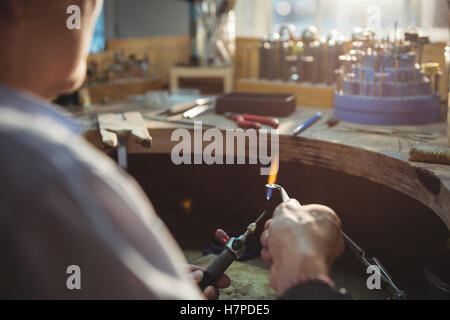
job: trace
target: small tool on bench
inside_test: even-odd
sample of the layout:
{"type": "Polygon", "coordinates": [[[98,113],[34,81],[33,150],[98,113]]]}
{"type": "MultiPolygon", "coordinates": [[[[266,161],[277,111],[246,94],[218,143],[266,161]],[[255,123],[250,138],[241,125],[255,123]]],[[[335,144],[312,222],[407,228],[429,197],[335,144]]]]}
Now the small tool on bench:
{"type": "Polygon", "coordinates": [[[327,126],[330,128],[337,126],[340,122],[340,119],[336,117],[332,116],[334,117],[329,118],[326,122],[327,126]]]}
{"type": "Polygon", "coordinates": [[[192,102],[181,103],[163,110],[156,114],[158,116],[170,116],[178,114],[183,113],[199,106],[203,106],[212,104],[213,101],[210,99],[198,99],[192,102]]]}
{"type": "MultiPolygon", "coordinates": [[[[379,259],[375,257],[369,258],[366,256],[366,252],[353,241],[349,236],[342,232],[343,238],[347,246],[355,255],[361,262],[361,263],[367,267],[372,266],[377,266],[379,270],[379,275],[382,280],[387,283],[394,292],[393,296],[391,298],[394,300],[407,300],[407,295],[405,291],[399,289],[394,282],[384,266],[381,263],[379,259]]],[[[377,272],[377,269],[373,269],[377,272]]]]}
{"type": "Polygon", "coordinates": [[[415,162],[422,162],[442,164],[450,165],[450,147],[439,146],[427,145],[423,144],[419,144],[411,147],[409,153],[409,160],[415,162]]]}
{"type": "Polygon", "coordinates": [[[299,126],[293,130],[293,135],[295,135],[295,136],[299,134],[305,130],[321,118],[323,114],[321,113],[323,112],[317,112],[314,116],[307,120],[299,126]]]}
{"type": "Polygon", "coordinates": [[[141,114],[138,112],[115,113],[98,114],[97,118],[100,132],[103,144],[109,148],[117,148],[117,159],[120,167],[126,170],[127,168],[127,144],[134,142],[144,148],[150,148],[152,144],[152,140],[141,114]]]}
{"type": "Polygon", "coordinates": [[[183,118],[192,119],[203,114],[214,111],[215,110],[215,106],[213,105],[202,105],[195,107],[183,113],[183,118]]]}
{"type": "Polygon", "coordinates": [[[276,129],[279,127],[279,123],[278,119],[271,117],[255,115],[243,114],[227,112],[223,114],[229,118],[236,122],[240,128],[248,129],[249,128],[260,129],[262,124],[264,124],[276,129]]]}
{"type": "MultiPolygon", "coordinates": [[[[366,257],[366,252],[360,247],[346,234],[343,231],[342,234],[343,238],[347,246],[357,257],[366,267],[372,266],[376,266],[380,269],[379,277],[384,281],[393,289],[394,293],[392,297],[393,300],[406,300],[407,296],[406,292],[399,289],[396,285],[387,271],[382,265],[379,259],[375,257],[371,258],[371,259],[366,257]]],[[[279,185],[275,184],[269,184],[265,187],[280,191],[282,202],[286,202],[290,199],[287,193],[284,188],[279,185]]]]}
{"type": "MultiPolygon", "coordinates": [[[[162,122],[176,124],[192,126],[194,126],[197,121],[188,120],[182,119],[169,119],[162,117],[156,117],[145,115],[142,117],[147,120],[152,121],[162,122]]],[[[207,128],[215,128],[218,126],[202,122],[202,127],[207,128]]]]}

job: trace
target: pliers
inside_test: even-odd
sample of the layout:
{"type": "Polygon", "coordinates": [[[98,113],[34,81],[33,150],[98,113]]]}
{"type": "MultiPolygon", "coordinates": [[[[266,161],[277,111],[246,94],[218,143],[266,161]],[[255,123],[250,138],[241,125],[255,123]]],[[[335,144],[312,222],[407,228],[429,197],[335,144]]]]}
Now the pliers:
{"type": "Polygon", "coordinates": [[[270,117],[254,115],[233,113],[227,112],[224,115],[229,118],[236,122],[240,128],[249,129],[249,128],[260,129],[262,124],[264,124],[276,129],[279,127],[279,123],[278,119],[270,117]]]}

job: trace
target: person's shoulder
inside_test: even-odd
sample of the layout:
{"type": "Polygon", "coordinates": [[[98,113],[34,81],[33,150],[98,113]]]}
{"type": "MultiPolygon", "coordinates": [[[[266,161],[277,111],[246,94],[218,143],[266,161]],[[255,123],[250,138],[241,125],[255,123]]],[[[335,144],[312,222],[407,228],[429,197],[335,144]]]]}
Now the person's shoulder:
{"type": "Polygon", "coordinates": [[[6,108],[0,108],[0,177],[10,185],[24,186],[33,183],[46,181],[50,183],[59,177],[82,171],[90,172],[90,167],[94,161],[108,162],[85,141],[83,137],[77,134],[48,117],[36,115],[32,115],[6,108]]]}
{"type": "Polygon", "coordinates": [[[0,151],[2,155],[0,159],[0,178],[3,183],[3,188],[14,189],[17,194],[28,194],[42,190],[51,185],[57,185],[67,192],[74,189],[69,187],[75,184],[83,187],[83,193],[88,193],[87,189],[95,186],[95,190],[113,195],[132,206],[134,210],[143,220],[148,221],[148,213],[154,212],[145,195],[136,182],[118,168],[115,162],[86,141],[83,136],[79,135],[48,117],[34,116],[24,113],[0,108],[0,151]]]}
{"type": "Polygon", "coordinates": [[[71,145],[82,143],[82,139],[78,136],[60,124],[45,116],[34,115],[6,108],[0,109],[0,150],[2,150],[2,156],[0,161],[12,160],[28,163],[46,159],[52,160],[51,154],[59,152],[63,149],[70,149],[71,145]]]}

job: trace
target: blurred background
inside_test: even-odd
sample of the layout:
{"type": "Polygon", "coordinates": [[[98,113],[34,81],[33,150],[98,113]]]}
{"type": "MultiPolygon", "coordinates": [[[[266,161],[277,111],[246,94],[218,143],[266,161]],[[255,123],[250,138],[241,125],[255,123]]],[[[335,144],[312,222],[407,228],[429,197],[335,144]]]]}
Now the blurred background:
{"type": "MultiPolygon", "coordinates": [[[[447,0],[276,0],[235,0],[231,1],[209,0],[107,0],[97,25],[89,59],[89,69],[83,92],[68,100],[64,97],[58,100],[62,104],[90,105],[124,99],[129,96],[145,94],[150,91],[188,89],[207,94],[215,94],[233,90],[242,91],[267,90],[253,88],[255,84],[242,83],[241,79],[258,79],[334,84],[337,77],[332,73],[343,65],[337,59],[353,50],[352,42],[367,38],[367,32],[373,32],[374,41],[385,42],[381,46],[398,41],[403,41],[405,32],[414,32],[426,42],[413,44],[407,41],[404,51],[412,51],[425,62],[439,63],[441,72],[439,87],[442,99],[447,101],[449,48],[446,63],[445,55],[449,34],[449,13],[447,0]],[[180,66],[229,67],[228,72],[221,69],[207,70],[177,70],[180,66]],[[283,75],[283,70],[266,70],[271,68],[288,69],[283,75]]],[[[328,96],[327,102],[317,102],[319,107],[329,107],[333,105],[331,89],[318,97],[328,96]]],[[[315,101],[299,101],[298,104],[314,105],[315,101]]]]}
{"type": "MultiPolygon", "coordinates": [[[[394,20],[398,21],[400,31],[411,26],[420,27],[423,32],[429,34],[432,41],[447,41],[449,37],[448,31],[449,25],[448,19],[447,0],[336,0],[239,0],[236,4],[235,11],[237,24],[236,29],[237,36],[262,36],[273,31],[278,31],[281,25],[288,23],[294,24],[299,31],[310,25],[315,25],[321,34],[325,34],[332,29],[337,29],[343,34],[349,36],[355,26],[365,27],[367,20],[367,11],[379,11],[380,21],[384,33],[393,34],[394,20]]],[[[139,37],[181,35],[187,33],[187,27],[189,23],[188,8],[188,2],[173,0],[106,0],[105,8],[97,28],[96,38],[92,50],[96,52],[104,49],[104,39],[139,37]]]]}

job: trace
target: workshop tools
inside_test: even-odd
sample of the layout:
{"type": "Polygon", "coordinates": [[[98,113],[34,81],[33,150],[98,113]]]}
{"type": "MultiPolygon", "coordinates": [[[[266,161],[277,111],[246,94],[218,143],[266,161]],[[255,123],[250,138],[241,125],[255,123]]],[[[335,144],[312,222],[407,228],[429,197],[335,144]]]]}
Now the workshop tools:
{"type": "Polygon", "coordinates": [[[343,76],[344,72],[343,69],[339,68],[340,69],[336,69],[334,72],[335,75],[337,80],[336,81],[336,91],[340,94],[344,93],[343,92],[343,76]]]}
{"type": "Polygon", "coordinates": [[[355,73],[347,73],[345,76],[345,80],[347,80],[349,84],[350,88],[350,91],[353,92],[354,92],[354,87],[356,75],[355,73]]]}
{"type": "Polygon", "coordinates": [[[274,33],[266,36],[261,40],[259,47],[259,79],[272,80],[281,80],[285,82],[311,82],[315,84],[320,83],[330,85],[337,81],[333,70],[339,69],[339,57],[344,53],[344,42],[336,30],[332,30],[326,37],[319,38],[317,30],[314,26],[310,26],[301,32],[301,35],[295,36],[296,30],[295,25],[289,24],[282,24],[278,33],[274,33]]]}
{"type": "Polygon", "coordinates": [[[217,97],[216,102],[216,111],[219,115],[225,112],[230,112],[242,114],[247,114],[276,117],[285,117],[291,115],[296,109],[296,94],[284,93],[262,93],[240,92],[230,92],[232,93],[223,94],[217,97]]]}
{"type": "Polygon", "coordinates": [[[244,233],[238,237],[229,237],[222,229],[218,229],[215,234],[217,240],[225,245],[225,249],[218,255],[204,273],[203,278],[199,284],[201,290],[203,290],[210,285],[214,284],[223,274],[228,267],[236,260],[242,256],[246,249],[246,243],[250,235],[254,233],[258,224],[265,215],[266,211],[265,209],[256,220],[249,225],[244,233]]]}
{"type": "Polygon", "coordinates": [[[326,122],[327,126],[330,128],[337,126],[339,124],[340,120],[339,118],[332,116],[334,117],[329,118],[326,122]]]}
{"type": "Polygon", "coordinates": [[[295,136],[299,134],[305,130],[321,118],[323,114],[321,113],[323,112],[317,112],[314,116],[307,120],[303,123],[297,127],[293,130],[293,135],[295,136]]]}
{"type": "MultiPolygon", "coordinates": [[[[406,292],[399,289],[394,282],[384,266],[383,266],[378,258],[374,257],[370,259],[366,256],[366,252],[360,247],[346,234],[342,230],[342,234],[344,241],[349,249],[352,251],[361,262],[361,263],[367,267],[372,266],[376,266],[375,271],[379,270],[379,275],[381,279],[385,282],[393,289],[394,293],[392,297],[393,300],[406,300],[407,296],[406,292]]],[[[280,191],[282,202],[287,202],[290,198],[284,188],[279,185],[275,184],[269,184],[265,187],[280,191]]]]}
{"type": "Polygon", "coordinates": [[[411,147],[409,151],[409,161],[420,162],[436,163],[450,165],[450,147],[429,145],[422,144],[418,144],[411,147]]]}
{"type": "MultiPolygon", "coordinates": [[[[440,73],[437,68],[440,65],[435,62],[422,64],[422,47],[430,41],[425,37],[420,37],[416,31],[405,32],[405,40],[399,39],[392,41],[372,32],[356,35],[351,47],[348,51],[348,56],[360,56],[349,70],[344,67],[344,84],[338,86],[334,94],[334,115],[343,121],[371,125],[416,125],[437,122],[441,120],[441,99],[439,95],[440,73]],[[364,91],[361,87],[364,77],[366,82],[365,87],[369,94],[363,95],[364,91]],[[421,75],[422,66],[427,78],[421,75]],[[356,80],[354,74],[358,75],[356,80]]],[[[341,63],[345,62],[348,67],[347,59],[340,59],[341,63]]]]}
{"type": "MultiPolygon", "coordinates": [[[[145,115],[142,118],[152,121],[169,123],[176,124],[192,126],[194,126],[196,121],[180,119],[169,119],[162,117],[157,117],[145,115]]],[[[202,122],[202,127],[209,128],[216,128],[216,125],[215,125],[202,122]]]]}
{"type": "Polygon", "coordinates": [[[215,110],[215,106],[213,105],[199,105],[183,113],[183,118],[192,119],[203,114],[211,112],[215,110]]]}
{"type": "Polygon", "coordinates": [[[172,106],[157,113],[157,116],[170,116],[185,112],[199,106],[206,106],[211,104],[214,102],[210,99],[197,99],[196,101],[183,103],[172,106]]]}
{"type": "Polygon", "coordinates": [[[428,62],[423,64],[423,70],[425,74],[429,80],[431,84],[431,88],[432,94],[436,94],[435,95],[439,93],[439,84],[440,78],[442,74],[440,70],[440,66],[439,63],[428,62]]]}
{"type": "Polygon", "coordinates": [[[370,93],[369,92],[370,90],[369,79],[367,76],[366,81],[366,97],[368,97],[370,93]]]}
{"type": "Polygon", "coordinates": [[[117,149],[117,161],[119,165],[122,169],[126,171],[128,169],[127,148],[126,150],[127,137],[129,133],[128,131],[125,131],[121,133],[117,133],[118,138],[117,149]]]}
{"type": "MultiPolygon", "coordinates": [[[[250,235],[254,233],[259,223],[260,223],[267,212],[269,207],[269,203],[272,193],[270,188],[267,189],[265,208],[263,211],[255,221],[249,224],[244,233],[238,237],[229,237],[223,229],[218,229],[215,233],[215,239],[225,246],[224,250],[215,258],[204,273],[203,279],[199,282],[199,287],[203,290],[210,285],[212,285],[222,276],[225,271],[232,263],[243,255],[246,249],[246,243],[250,235]]],[[[272,163],[269,173],[268,183],[275,183],[278,171],[279,163],[278,157],[274,157],[272,163]]]]}
{"type": "Polygon", "coordinates": [[[190,22],[191,54],[190,61],[192,65],[199,66],[228,66],[232,64],[231,54],[233,49],[235,34],[234,21],[230,15],[235,5],[236,0],[222,0],[218,5],[216,0],[185,0],[189,2],[190,22]]]}
{"type": "Polygon", "coordinates": [[[117,159],[120,167],[126,170],[127,168],[127,143],[136,143],[144,148],[150,148],[152,144],[152,139],[144,122],[141,113],[137,112],[116,113],[111,113],[99,114],[97,117],[99,128],[103,144],[109,148],[117,148],[117,159]]]}
{"type": "Polygon", "coordinates": [[[392,279],[392,278],[385,268],[381,263],[379,259],[375,257],[369,258],[366,256],[366,252],[353,241],[349,236],[342,232],[343,238],[348,248],[351,250],[364,266],[369,267],[377,266],[379,270],[375,269],[373,270],[378,273],[380,277],[385,283],[389,285],[394,292],[393,296],[390,298],[393,300],[407,300],[407,293],[404,291],[399,289],[392,279]]]}
{"type": "Polygon", "coordinates": [[[363,96],[363,85],[365,77],[365,71],[363,70],[361,70],[360,74],[359,89],[360,95],[363,96]]]}
{"type": "Polygon", "coordinates": [[[229,118],[236,122],[240,128],[248,129],[252,128],[257,130],[260,129],[262,124],[264,124],[276,129],[279,127],[279,123],[278,119],[271,117],[260,116],[256,115],[242,114],[226,112],[224,115],[229,118]]]}
{"type": "Polygon", "coordinates": [[[394,96],[396,96],[398,95],[397,90],[398,92],[398,82],[399,64],[399,58],[396,54],[395,59],[395,66],[394,83],[394,96]]]}
{"type": "Polygon", "coordinates": [[[389,77],[390,75],[389,73],[381,72],[377,73],[376,72],[375,77],[378,79],[380,79],[380,83],[379,96],[382,97],[383,97],[383,92],[385,79],[389,77]]]}

